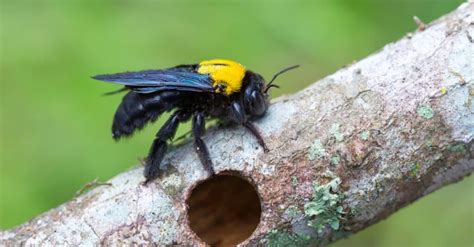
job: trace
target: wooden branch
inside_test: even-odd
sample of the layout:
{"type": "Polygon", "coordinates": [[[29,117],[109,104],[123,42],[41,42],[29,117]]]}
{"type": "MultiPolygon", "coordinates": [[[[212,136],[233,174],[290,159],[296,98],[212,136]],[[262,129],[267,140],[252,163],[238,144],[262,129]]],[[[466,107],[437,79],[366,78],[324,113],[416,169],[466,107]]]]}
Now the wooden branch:
{"type": "MultiPolygon", "coordinates": [[[[225,128],[213,129],[207,133],[205,141],[209,147],[216,172],[237,171],[257,188],[262,210],[259,226],[241,246],[267,245],[271,246],[300,245],[321,245],[356,232],[384,218],[415,200],[443,186],[459,180],[474,171],[474,42],[474,2],[462,4],[457,10],[395,43],[386,45],[382,50],[323,79],[295,95],[278,98],[263,119],[257,122],[271,151],[264,154],[253,137],[242,128],[225,128]]],[[[188,225],[186,201],[192,188],[207,176],[193,150],[192,143],[185,143],[169,153],[165,161],[171,168],[162,178],[147,186],[143,186],[142,166],[123,173],[110,180],[110,186],[100,186],[15,228],[0,233],[0,245],[86,245],[111,244],[204,245],[188,225]]]]}

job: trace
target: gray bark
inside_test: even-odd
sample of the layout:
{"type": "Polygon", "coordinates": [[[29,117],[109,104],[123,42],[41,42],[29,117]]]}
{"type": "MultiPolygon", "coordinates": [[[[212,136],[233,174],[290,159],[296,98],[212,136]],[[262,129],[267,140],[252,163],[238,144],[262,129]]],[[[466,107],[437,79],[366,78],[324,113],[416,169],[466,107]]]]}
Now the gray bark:
{"type": "MultiPolygon", "coordinates": [[[[206,134],[205,141],[209,147],[216,172],[237,171],[255,185],[261,200],[262,212],[259,226],[241,246],[260,245],[281,246],[291,243],[298,245],[315,245],[324,244],[358,231],[384,218],[413,201],[443,186],[460,180],[474,171],[474,40],[474,2],[462,4],[458,9],[395,43],[388,44],[383,49],[363,60],[346,67],[293,95],[276,99],[263,119],[256,122],[271,151],[264,154],[254,138],[242,128],[213,128],[206,134]]],[[[13,229],[0,232],[1,245],[24,243],[28,245],[79,245],[118,244],[199,245],[203,244],[190,229],[187,222],[186,199],[197,182],[206,179],[207,175],[193,151],[192,143],[188,142],[169,152],[164,162],[173,167],[160,179],[146,186],[141,185],[143,167],[137,167],[118,175],[109,181],[111,185],[98,187],[13,229]]]]}

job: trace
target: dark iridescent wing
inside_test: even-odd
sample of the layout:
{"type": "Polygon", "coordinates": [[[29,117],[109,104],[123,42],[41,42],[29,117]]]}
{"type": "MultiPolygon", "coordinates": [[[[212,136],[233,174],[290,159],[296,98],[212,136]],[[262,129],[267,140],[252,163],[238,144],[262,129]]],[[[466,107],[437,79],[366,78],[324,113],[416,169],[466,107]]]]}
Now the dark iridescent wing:
{"type": "Polygon", "coordinates": [[[204,92],[212,92],[215,90],[212,86],[212,79],[208,76],[210,75],[194,73],[191,66],[178,66],[173,68],[162,70],[150,70],[112,74],[98,75],[91,78],[102,81],[120,84],[136,92],[145,94],[154,92],[174,90],[181,91],[204,92]]]}

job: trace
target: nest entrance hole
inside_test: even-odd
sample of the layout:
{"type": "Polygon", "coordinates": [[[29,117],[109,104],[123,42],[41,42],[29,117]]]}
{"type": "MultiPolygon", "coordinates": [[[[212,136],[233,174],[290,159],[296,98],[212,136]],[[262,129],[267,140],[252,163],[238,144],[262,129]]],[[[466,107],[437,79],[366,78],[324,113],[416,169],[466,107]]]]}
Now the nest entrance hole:
{"type": "Polygon", "coordinates": [[[190,227],[203,241],[212,246],[234,246],[246,240],[251,235],[258,225],[260,221],[261,212],[260,199],[257,192],[252,184],[241,176],[229,174],[215,176],[200,183],[193,189],[187,201],[188,211],[188,218],[190,227]]]}

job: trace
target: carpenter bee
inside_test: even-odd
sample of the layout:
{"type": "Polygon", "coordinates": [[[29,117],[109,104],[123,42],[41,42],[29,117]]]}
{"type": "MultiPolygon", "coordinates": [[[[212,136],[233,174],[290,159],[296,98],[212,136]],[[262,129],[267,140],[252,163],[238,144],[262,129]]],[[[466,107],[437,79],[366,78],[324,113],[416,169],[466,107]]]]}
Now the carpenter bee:
{"type": "Polygon", "coordinates": [[[136,130],[140,130],[149,122],[154,122],[162,113],[175,110],[157,133],[149,151],[145,164],[144,175],[146,179],[145,184],[155,179],[165,168],[161,163],[167,149],[167,142],[173,139],[179,124],[192,119],[192,128],[195,150],[204,168],[213,176],[214,172],[208,149],[202,139],[205,131],[205,119],[219,119],[224,122],[235,123],[243,126],[253,134],[264,151],[269,151],[257,128],[250,122],[261,117],[265,114],[269,105],[268,92],[271,87],[279,87],[272,83],[277,76],[298,66],[289,67],[275,74],[271,81],[267,84],[261,75],[246,69],[243,65],[234,61],[221,59],[213,59],[194,64],[180,65],[166,69],[99,75],[91,77],[97,80],[121,84],[123,88],[112,93],[128,91],[115,113],[112,128],[113,138],[117,140],[123,137],[131,136],[136,130]]]}

